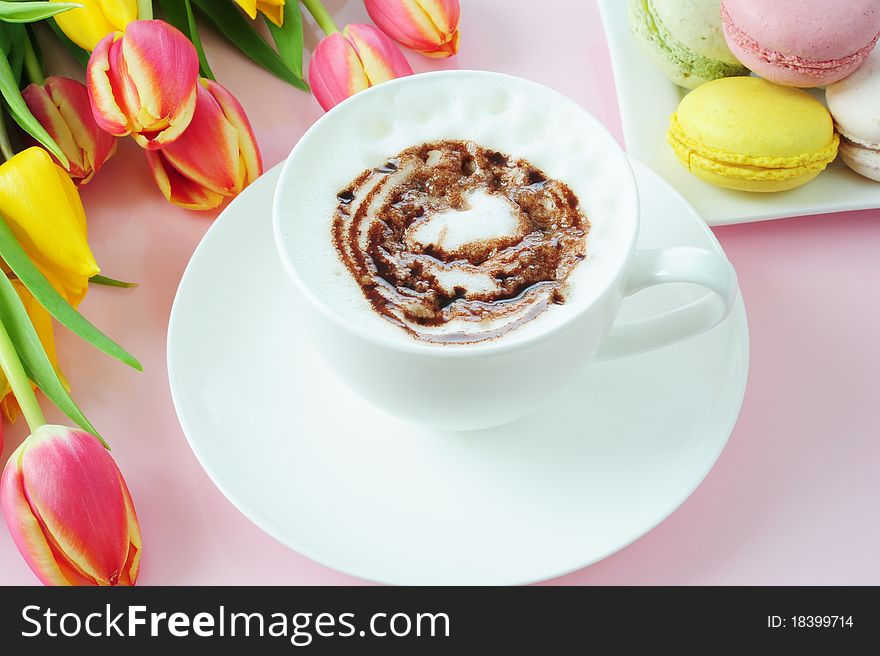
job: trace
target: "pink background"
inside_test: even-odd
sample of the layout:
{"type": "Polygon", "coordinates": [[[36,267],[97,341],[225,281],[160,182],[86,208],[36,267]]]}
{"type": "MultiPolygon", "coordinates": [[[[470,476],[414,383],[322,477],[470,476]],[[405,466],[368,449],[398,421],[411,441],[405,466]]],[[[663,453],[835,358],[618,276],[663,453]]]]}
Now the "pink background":
{"type": "MultiPolygon", "coordinates": [[[[739,274],[751,331],[751,374],[741,418],[719,462],[693,496],[666,521],[637,542],[597,564],[551,582],[565,584],[880,584],[880,422],[877,395],[880,378],[880,295],[872,283],[880,282],[880,212],[865,211],[720,228],[715,231],[739,274]]],[[[167,382],[165,356],[167,321],[175,291],[193,249],[211,224],[212,214],[191,213],[167,205],[153,186],[138,146],[125,140],[117,156],[83,192],[93,249],[106,275],[141,282],[135,290],[93,289],[81,310],[144,361],[146,372],[140,375],[99,354],[59,328],[57,347],[77,400],[113,446],[136,502],[145,542],[140,584],[357,584],[361,581],[320,566],[284,547],[257,529],[222,496],[198,465],[176,421],[167,382]]],[[[452,67],[495,70],[527,77],[563,92],[591,111],[622,141],[614,83],[599,14],[594,2],[463,0],[461,55],[451,61],[409,56],[416,72],[452,67]]],[[[252,119],[268,168],[282,160],[305,129],[323,112],[311,97],[281,83],[208,35],[207,48],[219,79],[238,95],[252,119]]],[[[5,529],[0,529],[0,584],[36,584],[5,529]]],[[[359,1],[324,0],[339,23],[368,21],[359,1]]],[[[7,429],[4,460],[26,432],[22,421],[7,429]]],[[[313,47],[318,37],[309,21],[306,46],[313,47]]]]}

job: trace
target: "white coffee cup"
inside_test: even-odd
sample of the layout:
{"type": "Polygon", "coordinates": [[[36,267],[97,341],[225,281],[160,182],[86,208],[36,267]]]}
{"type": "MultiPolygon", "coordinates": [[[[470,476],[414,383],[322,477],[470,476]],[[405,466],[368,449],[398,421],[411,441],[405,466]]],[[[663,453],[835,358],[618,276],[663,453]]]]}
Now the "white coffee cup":
{"type": "Polygon", "coordinates": [[[575,373],[594,359],[621,357],[671,344],[713,328],[729,314],[737,294],[736,274],[728,261],[716,252],[689,247],[636,251],[639,223],[638,193],[628,159],[608,131],[585,110],[553,90],[519,78],[481,71],[443,71],[398,79],[360,92],[320,118],[294,147],[284,167],[274,198],[274,230],[277,248],[294,284],[292,296],[312,343],[344,382],[367,400],[394,415],[419,424],[454,430],[484,429],[522,418],[548,403],[575,373]],[[335,297],[336,288],[353,284],[331,246],[330,225],[337,192],[362,171],[408,147],[439,139],[464,139],[526,159],[573,188],[591,222],[587,259],[577,266],[578,279],[570,302],[547,309],[542,317],[498,339],[466,345],[440,345],[421,342],[374,315],[365,298],[354,314],[335,297]],[[614,320],[624,298],[648,287],[671,282],[696,283],[713,292],[699,301],[634,324],[614,327],[614,320]]]}

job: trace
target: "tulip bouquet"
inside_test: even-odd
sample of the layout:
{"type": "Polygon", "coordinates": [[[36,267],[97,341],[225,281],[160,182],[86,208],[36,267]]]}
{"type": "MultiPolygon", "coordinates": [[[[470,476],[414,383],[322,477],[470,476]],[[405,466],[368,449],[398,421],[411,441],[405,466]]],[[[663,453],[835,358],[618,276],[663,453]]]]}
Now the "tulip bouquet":
{"type": "MultiPolygon", "coordinates": [[[[0,2],[0,41],[10,46],[0,54],[0,93],[6,113],[21,126],[24,136],[22,147],[17,149],[1,115],[0,122],[0,191],[0,322],[29,379],[54,403],[85,430],[98,434],[70,397],[56,362],[51,317],[101,350],[135,368],[140,368],[138,361],[86,320],[76,309],[85,296],[90,284],[128,285],[102,275],[88,244],[85,214],[76,186],[87,182],[113,152],[115,141],[97,127],[90,111],[86,88],[77,81],[44,77],[26,24],[69,10],[76,4],[56,2],[0,2]],[[21,91],[23,74],[38,80],[21,91]]],[[[0,381],[0,397],[5,415],[10,419],[17,413],[15,398],[21,403],[21,395],[9,396],[14,387],[12,378],[4,366],[0,381]]],[[[13,362],[8,352],[2,361],[13,362]]]]}
{"type": "Polygon", "coordinates": [[[430,57],[450,57],[458,51],[459,0],[365,0],[365,9],[376,25],[350,24],[340,30],[320,0],[301,1],[325,35],[310,56],[307,83],[303,75],[303,19],[299,2],[280,0],[55,0],[0,0],[0,331],[0,409],[9,421],[23,414],[31,433],[11,455],[0,479],[0,505],[16,546],[42,582],[57,585],[131,585],[137,581],[142,548],[139,525],[130,493],[102,437],[74,401],[56,359],[53,319],[103,352],[138,370],[141,364],[76,310],[91,285],[133,286],[102,275],[88,244],[86,219],[78,188],[89,183],[116,153],[117,139],[130,136],[143,150],[147,168],[161,193],[173,204],[193,210],[216,209],[263,173],[262,157],[248,117],[236,97],[217,81],[201,42],[198,19],[205,20],[250,59],[290,85],[309,91],[326,111],[360,90],[413,72],[398,44],[430,57]],[[55,38],[84,68],[84,81],[46,74],[40,43],[55,38]],[[78,427],[47,425],[34,390],[38,389],[78,427]]]}
{"type": "Polygon", "coordinates": [[[0,480],[0,504],[16,544],[37,575],[46,583],[128,584],[137,578],[140,542],[136,516],[126,486],[101,437],[73,400],[56,360],[52,318],[101,350],[140,370],[139,362],[76,311],[91,283],[126,285],[102,276],[87,241],[86,221],[76,184],[85,184],[113,153],[116,139],[99,130],[93,120],[85,86],[72,80],[44,77],[28,25],[76,8],[76,4],[56,2],[1,2],[0,11],[0,91],[5,111],[22,130],[23,139],[17,141],[0,114],[0,219],[0,404],[6,417],[12,420],[21,410],[32,432],[10,458],[0,480]],[[47,425],[34,392],[36,386],[80,428],[76,429],[47,425]],[[34,82],[22,89],[24,77],[34,82]]]}
{"type": "MultiPolygon", "coordinates": [[[[130,136],[144,149],[146,162],[159,190],[170,203],[194,210],[212,210],[239,193],[264,170],[252,127],[239,101],[216,80],[199,34],[199,18],[209,21],[226,39],[256,63],[283,80],[305,91],[310,89],[303,77],[303,20],[299,3],[282,0],[115,0],[83,0],[75,3],[52,0],[48,2],[5,2],[7,15],[32,21],[45,20],[65,46],[86,67],[86,84],[71,79],[45,76],[32,30],[10,27],[4,31],[7,56],[0,64],[1,89],[11,116],[27,134],[29,142],[44,147],[78,185],[87,184],[115,152],[116,138],[130,136]],[[253,22],[261,14],[269,38],[264,38],[253,22]],[[155,20],[154,10],[161,11],[162,20],[155,20]],[[19,95],[16,87],[30,82],[19,95]]],[[[365,0],[366,11],[377,25],[351,24],[340,31],[320,0],[301,0],[325,35],[312,54],[307,76],[316,99],[325,110],[364,88],[413,72],[397,43],[431,57],[449,57],[458,51],[459,0],[365,0]]],[[[1,139],[7,158],[13,150],[7,139],[1,139]]]]}

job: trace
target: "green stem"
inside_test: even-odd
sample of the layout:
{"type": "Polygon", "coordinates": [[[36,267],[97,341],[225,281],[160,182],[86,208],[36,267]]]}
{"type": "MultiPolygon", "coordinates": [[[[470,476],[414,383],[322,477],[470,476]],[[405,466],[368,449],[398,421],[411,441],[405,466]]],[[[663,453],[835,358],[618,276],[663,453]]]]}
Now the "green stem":
{"type": "Polygon", "coordinates": [[[13,344],[1,320],[0,323],[0,366],[5,374],[32,434],[41,426],[46,425],[46,421],[29,380],[26,374],[13,344]]]}
{"type": "Polygon", "coordinates": [[[124,281],[101,275],[94,275],[89,279],[89,283],[97,285],[121,288],[134,288],[138,286],[138,283],[124,281]]]}
{"type": "Polygon", "coordinates": [[[137,0],[137,15],[139,20],[153,20],[153,5],[152,0],[137,0]]]}
{"type": "Polygon", "coordinates": [[[301,0],[315,20],[326,36],[339,30],[326,8],[320,0],[301,0]]]}
{"type": "Polygon", "coordinates": [[[29,35],[25,34],[24,39],[24,51],[23,62],[25,70],[30,80],[38,85],[42,85],[45,81],[45,75],[35,51],[29,35]]]}
{"type": "Polygon", "coordinates": [[[15,154],[15,150],[10,141],[6,126],[4,113],[0,111],[0,152],[4,160],[10,160],[15,154]]]}

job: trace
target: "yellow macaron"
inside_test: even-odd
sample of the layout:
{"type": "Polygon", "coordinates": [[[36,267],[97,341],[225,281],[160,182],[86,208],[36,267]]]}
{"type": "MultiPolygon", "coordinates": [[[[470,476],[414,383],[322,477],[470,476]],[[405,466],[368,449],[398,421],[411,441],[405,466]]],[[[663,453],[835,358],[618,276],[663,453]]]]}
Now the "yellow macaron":
{"type": "Polygon", "coordinates": [[[792,189],[812,180],[836,157],[839,142],[828,109],[803,90],[777,85],[757,77],[732,77],[712,81],[697,88],[684,97],[671,119],[668,140],[679,159],[694,175],[712,184],[737,190],[766,192],[792,189]]]}

